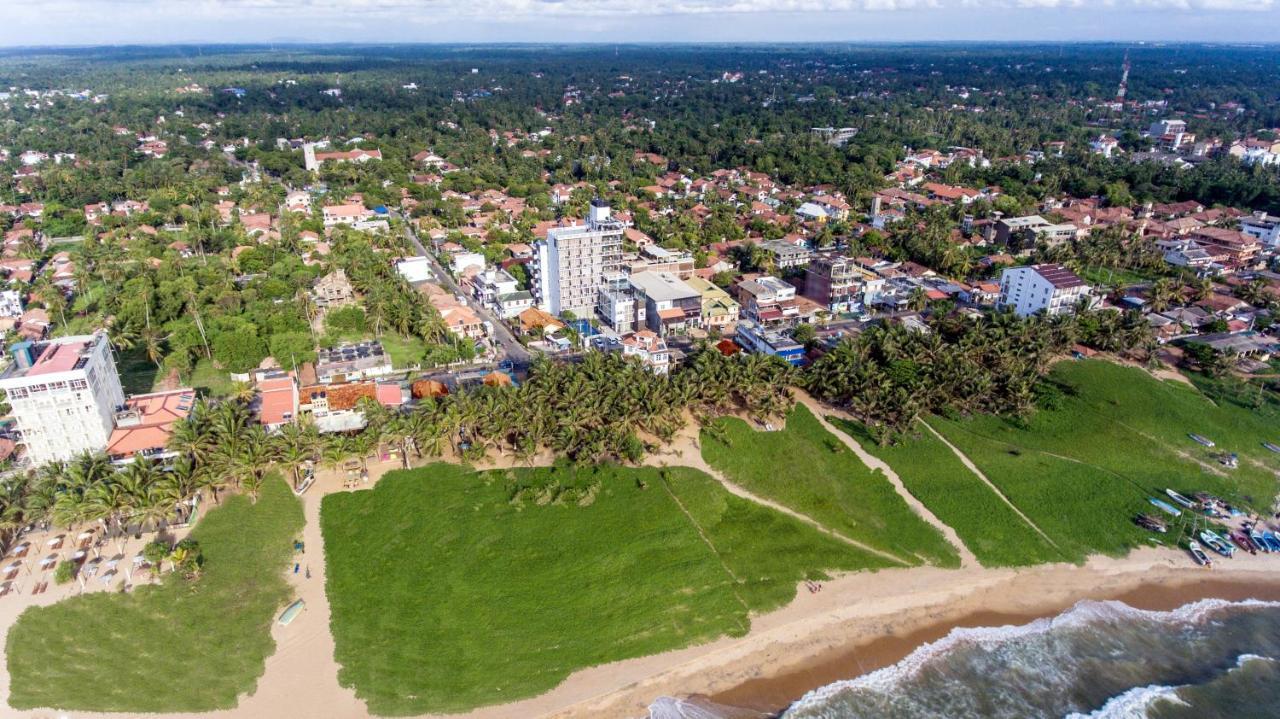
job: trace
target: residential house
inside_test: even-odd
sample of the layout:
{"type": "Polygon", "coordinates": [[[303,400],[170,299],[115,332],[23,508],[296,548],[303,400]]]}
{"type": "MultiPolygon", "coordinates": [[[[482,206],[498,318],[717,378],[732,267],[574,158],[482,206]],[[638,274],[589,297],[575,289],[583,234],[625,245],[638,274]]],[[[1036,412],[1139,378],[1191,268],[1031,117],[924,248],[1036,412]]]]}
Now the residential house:
{"type": "Polygon", "coordinates": [[[343,269],[339,268],[315,281],[311,291],[312,302],[319,308],[326,309],[341,307],[354,304],[356,297],[354,288],[348,279],[343,269]]]}
{"type": "Polygon", "coordinates": [[[706,279],[694,276],[684,282],[701,296],[701,314],[700,323],[704,328],[726,334],[732,331],[739,318],[740,306],[732,298],[728,292],[706,279]]]}
{"type": "Polygon", "coordinates": [[[701,294],[671,273],[663,272],[643,272],[629,276],[628,280],[636,293],[637,303],[643,302],[645,309],[646,327],[664,337],[674,331],[680,331],[700,325],[702,306],[701,294]]]}

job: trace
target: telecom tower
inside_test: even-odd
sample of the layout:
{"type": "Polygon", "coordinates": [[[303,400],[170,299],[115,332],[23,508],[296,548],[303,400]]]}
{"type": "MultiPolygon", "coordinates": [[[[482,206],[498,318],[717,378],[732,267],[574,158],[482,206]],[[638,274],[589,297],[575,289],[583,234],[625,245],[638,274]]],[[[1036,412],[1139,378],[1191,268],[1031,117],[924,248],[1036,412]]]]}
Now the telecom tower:
{"type": "Polygon", "coordinates": [[[1131,67],[1128,48],[1126,50],[1122,67],[1122,75],[1117,92],[1116,99],[1116,103],[1123,103],[1126,95],[1129,75],[1131,67]]]}

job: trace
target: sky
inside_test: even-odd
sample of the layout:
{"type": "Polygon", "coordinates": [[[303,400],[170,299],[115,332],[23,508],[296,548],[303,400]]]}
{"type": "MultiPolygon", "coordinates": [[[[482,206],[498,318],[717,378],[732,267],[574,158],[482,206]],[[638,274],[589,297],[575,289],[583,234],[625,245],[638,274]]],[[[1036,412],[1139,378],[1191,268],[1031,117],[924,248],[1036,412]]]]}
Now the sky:
{"type": "Polygon", "coordinates": [[[639,42],[1087,41],[1095,40],[1198,41],[1243,43],[1280,42],[1280,0],[0,0],[0,46],[294,42],[639,42]]]}

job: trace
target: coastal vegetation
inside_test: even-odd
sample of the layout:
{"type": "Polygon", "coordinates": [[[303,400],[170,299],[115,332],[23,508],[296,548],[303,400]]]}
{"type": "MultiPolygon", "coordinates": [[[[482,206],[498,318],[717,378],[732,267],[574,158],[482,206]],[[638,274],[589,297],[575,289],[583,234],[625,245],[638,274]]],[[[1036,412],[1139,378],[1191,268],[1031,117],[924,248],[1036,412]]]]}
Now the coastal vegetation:
{"type": "Polygon", "coordinates": [[[326,496],[321,516],[339,679],[380,715],[456,712],[531,696],[551,689],[574,670],[747,633],[752,615],[790,602],[801,579],[821,580],[826,572],[881,568],[890,564],[785,515],[728,493],[708,476],[690,468],[627,468],[605,465],[478,471],[463,466],[435,464],[387,475],[371,490],[326,496]]]}
{"type": "Polygon", "coordinates": [[[19,709],[46,707],[69,710],[140,713],[227,709],[235,706],[240,695],[252,690],[275,646],[268,629],[276,611],[289,595],[282,571],[291,550],[290,541],[304,524],[301,507],[279,475],[267,476],[256,503],[247,494],[231,497],[207,513],[191,533],[204,559],[198,578],[179,572],[168,572],[157,585],[138,584],[130,593],[87,593],[44,607],[28,607],[9,631],[5,650],[10,681],[9,705],[19,709]]]}
{"type": "Polygon", "coordinates": [[[928,562],[944,566],[958,566],[958,557],[939,532],[913,513],[882,473],[869,469],[840,439],[827,431],[804,405],[797,404],[786,417],[786,426],[775,431],[758,431],[739,418],[724,417],[703,428],[701,437],[702,453],[707,462],[746,489],[812,518],[832,530],[898,557],[904,565],[928,562]]]}
{"type": "Polygon", "coordinates": [[[1023,566],[1072,558],[1065,555],[1042,536],[992,489],[964,465],[956,455],[921,423],[917,423],[912,432],[891,445],[878,445],[862,424],[833,416],[829,421],[860,444],[869,452],[887,463],[898,475],[909,492],[927,506],[941,521],[955,530],[958,536],[984,566],[1023,566]]]}

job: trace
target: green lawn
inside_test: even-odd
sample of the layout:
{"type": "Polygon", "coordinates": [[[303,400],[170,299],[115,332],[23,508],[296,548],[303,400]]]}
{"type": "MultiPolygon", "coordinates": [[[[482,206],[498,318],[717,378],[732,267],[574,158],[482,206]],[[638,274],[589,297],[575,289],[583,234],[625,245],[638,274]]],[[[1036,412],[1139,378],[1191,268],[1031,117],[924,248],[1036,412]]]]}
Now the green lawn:
{"type": "Polygon", "coordinates": [[[702,453],[707,462],[747,489],[808,516],[850,538],[884,550],[914,564],[926,561],[949,567],[958,566],[958,556],[938,531],[914,514],[883,475],[868,468],[839,439],[827,431],[803,405],[796,405],[782,430],[771,432],[754,431],[745,421],[735,418],[718,419],[715,427],[701,431],[702,453]]]}
{"type": "Polygon", "coordinates": [[[1280,458],[1260,445],[1280,436],[1265,419],[1232,404],[1215,405],[1194,389],[1180,383],[1157,381],[1141,370],[1099,361],[1059,363],[1049,377],[1067,393],[1060,408],[1038,411],[1026,423],[987,416],[960,421],[935,418],[929,421],[972,459],[997,486],[1060,545],[1081,557],[1090,552],[1121,554],[1152,539],[1129,521],[1137,511],[1154,511],[1144,500],[1170,487],[1186,493],[1201,490],[1265,511],[1276,493],[1280,458]],[[1239,452],[1240,468],[1222,471],[1213,454],[1223,451],[1239,452]],[[1205,449],[1188,438],[1192,431],[1217,441],[1217,449],[1205,449]]]}
{"type": "Polygon", "coordinates": [[[190,386],[196,389],[201,390],[210,396],[219,398],[229,396],[233,391],[235,384],[231,379],[227,371],[216,368],[211,359],[201,358],[196,363],[192,371],[189,381],[190,386]]]}
{"type": "Polygon", "coordinates": [[[879,447],[862,425],[832,416],[830,421],[892,467],[909,491],[928,507],[941,521],[956,530],[959,537],[984,566],[1022,566],[1063,559],[1064,555],[1043,538],[978,477],[966,467],[944,443],[920,425],[910,440],[892,446],[879,447]]]}
{"type": "Polygon", "coordinates": [[[50,606],[27,608],[9,632],[6,651],[11,681],[10,705],[20,709],[47,707],[68,710],[127,712],[191,712],[233,708],[242,693],[252,691],[274,646],[268,627],[291,594],[282,574],[292,549],[291,540],[303,525],[301,506],[278,475],[267,480],[257,504],[242,496],[231,497],[207,513],[193,531],[205,558],[204,574],[193,582],[169,575],[161,585],[138,586],[130,593],[94,593],[73,597],[50,606]]]}
{"type": "Polygon", "coordinates": [[[387,475],[372,490],[330,495],[323,500],[321,521],[325,539],[327,583],[341,684],[352,687],[374,713],[385,715],[451,712],[533,696],[553,688],[575,670],[747,632],[750,612],[771,609],[792,599],[800,579],[822,577],[824,571],[878,568],[885,563],[784,515],[728,494],[712,479],[692,469],[550,468],[474,473],[467,468],[438,464],[387,475]]]}

